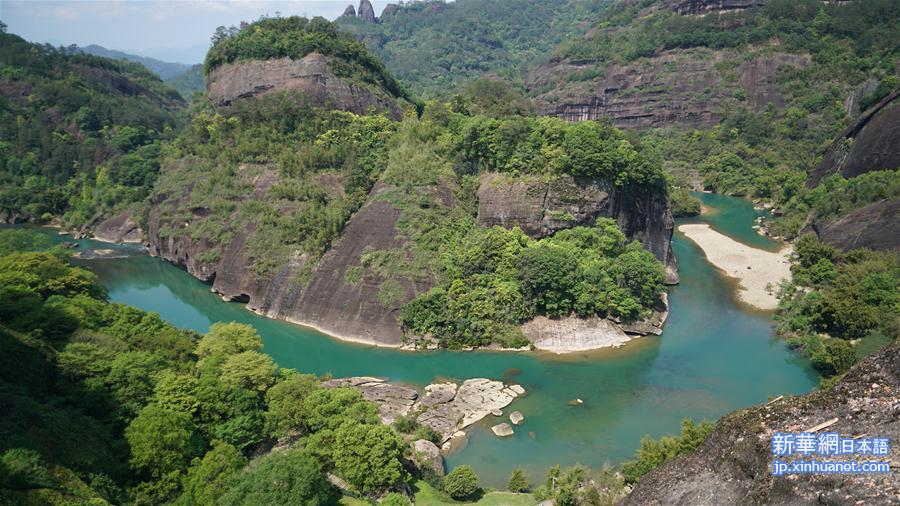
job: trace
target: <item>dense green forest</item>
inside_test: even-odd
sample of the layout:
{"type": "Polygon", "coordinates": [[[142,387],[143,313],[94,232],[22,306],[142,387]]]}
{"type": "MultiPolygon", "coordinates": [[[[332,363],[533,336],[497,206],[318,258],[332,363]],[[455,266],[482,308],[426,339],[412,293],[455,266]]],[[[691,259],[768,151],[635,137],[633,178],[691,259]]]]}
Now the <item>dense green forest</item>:
{"type": "Polygon", "coordinates": [[[5,26],[0,37],[0,211],[6,220],[46,221],[59,217],[64,225],[79,226],[131,204],[142,204],[149,194],[159,171],[158,158],[163,140],[171,138],[182,123],[183,102],[179,95],[142,66],[131,62],[116,61],[67,50],[32,44],[15,35],[5,33],[5,26]]]}
{"type": "Polygon", "coordinates": [[[865,249],[857,249],[843,253],[817,240],[813,234],[807,234],[800,237],[795,243],[796,254],[792,266],[793,279],[781,285],[779,309],[775,319],[778,323],[777,332],[811,359],[813,366],[826,378],[836,377],[845,372],[858,360],[877,351],[900,335],[900,255],[895,251],[878,252],[865,249]]]}
{"type": "Polygon", "coordinates": [[[0,356],[0,406],[11,415],[0,418],[0,503],[7,504],[334,504],[340,493],[324,478],[325,471],[340,475],[357,493],[378,495],[411,479],[398,459],[409,451],[405,442],[392,428],[380,424],[375,405],[362,400],[358,391],[349,388],[323,389],[317,377],[279,368],[261,351],[261,339],[249,325],[216,322],[205,335],[177,329],[153,314],[106,301],[106,292],[91,272],[70,265],[61,251],[25,252],[47,246],[26,230],[0,231],[0,301],[0,338],[4,352],[0,356]],[[291,442],[291,450],[267,450],[282,437],[291,442]]]}
{"type": "Polygon", "coordinates": [[[382,17],[378,24],[368,23],[359,18],[341,17],[336,20],[337,25],[363,40],[396,76],[414,92],[424,98],[448,97],[459,84],[486,75],[496,75],[521,84],[523,70],[527,64],[534,63],[570,35],[583,33],[592,19],[612,2],[608,0],[516,0],[500,1],[460,0],[453,2],[430,0],[402,3],[394,14],[382,17]]]}

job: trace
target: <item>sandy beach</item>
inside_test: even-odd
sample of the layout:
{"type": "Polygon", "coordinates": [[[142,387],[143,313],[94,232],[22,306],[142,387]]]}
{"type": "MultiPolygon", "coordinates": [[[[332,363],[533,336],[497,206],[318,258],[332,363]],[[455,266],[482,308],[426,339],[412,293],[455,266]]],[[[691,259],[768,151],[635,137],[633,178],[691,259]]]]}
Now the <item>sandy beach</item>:
{"type": "Polygon", "coordinates": [[[736,241],[714,230],[707,224],[684,224],[677,228],[700,247],[709,261],[718,268],[725,272],[728,276],[737,280],[739,287],[738,296],[741,301],[755,308],[765,310],[773,310],[777,308],[776,290],[781,279],[791,279],[790,266],[787,256],[793,251],[789,245],[777,252],[771,252],[751,247],[736,241]],[[771,286],[772,290],[767,289],[771,286]]]}

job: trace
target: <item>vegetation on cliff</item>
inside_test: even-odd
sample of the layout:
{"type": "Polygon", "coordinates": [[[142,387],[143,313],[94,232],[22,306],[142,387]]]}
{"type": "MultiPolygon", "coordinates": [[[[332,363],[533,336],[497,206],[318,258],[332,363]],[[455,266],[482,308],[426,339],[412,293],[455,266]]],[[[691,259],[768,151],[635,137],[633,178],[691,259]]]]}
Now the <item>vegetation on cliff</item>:
{"type": "Polygon", "coordinates": [[[877,351],[900,335],[900,256],[896,251],[878,252],[865,249],[858,249],[843,253],[818,241],[812,233],[799,238],[795,245],[796,253],[792,263],[793,281],[782,284],[779,295],[780,301],[778,313],[775,318],[778,323],[777,331],[810,358],[814,367],[826,378],[844,373],[859,359],[877,351]]]}
{"type": "Polygon", "coordinates": [[[179,111],[184,105],[177,93],[140,65],[123,61],[116,61],[67,50],[29,43],[15,35],[5,33],[5,25],[0,33],[0,211],[4,221],[23,220],[43,221],[60,217],[66,225],[80,226],[99,216],[107,215],[127,205],[144,202],[159,172],[160,141],[171,137],[182,121],[179,111]]]}
{"type": "Polygon", "coordinates": [[[321,17],[310,19],[303,17],[294,16],[286,18],[262,18],[253,23],[229,28],[220,27],[212,37],[212,46],[208,51],[204,65],[206,75],[219,66],[241,60],[285,58],[299,59],[314,51],[331,57],[330,66],[335,75],[362,81],[381,88],[396,97],[409,98],[405,90],[384,67],[381,61],[368,51],[364,45],[351,36],[341,31],[332,23],[321,17]]]}
{"type": "Polygon", "coordinates": [[[398,460],[407,450],[405,442],[390,428],[380,424],[375,405],[363,400],[358,391],[347,388],[323,389],[316,377],[279,368],[261,351],[261,339],[249,325],[216,322],[205,336],[172,327],[157,315],[106,301],[106,292],[91,272],[68,265],[62,253],[19,252],[0,257],[0,340],[3,344],[0,372],[0,402],[14,414],[0,420],[0,502],[15,504],[81,502],[152,504],[175,502],[182,504],[332,504],[338,493],[323,474],[334,472],[360,493],[377,495],[410,479],[398,460]],[[265,452],[278,438],[288,437],[294,450],[265,452]]]}

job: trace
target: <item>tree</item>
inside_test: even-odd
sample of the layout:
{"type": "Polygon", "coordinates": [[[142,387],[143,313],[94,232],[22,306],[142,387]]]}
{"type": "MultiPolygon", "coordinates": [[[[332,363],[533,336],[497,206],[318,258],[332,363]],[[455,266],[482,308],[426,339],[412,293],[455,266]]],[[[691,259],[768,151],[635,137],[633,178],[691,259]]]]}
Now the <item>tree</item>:
{"type": "Polygon", "coordinates": [[[527,476],[523,470],[519,468],[514,468],[508,481],[507,490],[518,493],[526,492],[531,488],[527,476]]]}
{"type": "Polygon", "coordinates": [[[452,498],[458,500],[470,497],[478,490],[478,479],[473,469],[467,465],[462,465],[455,468],[443,478],[443,488],[452,498]]]}
{"type": "Polygon", "coordinates": [[[334,504],[339,496],[333,486],[324,478],[321,464],[312,456],[301,450],[292,450],[284,453],[274,453],[262,458],[257,466],[236,476],[231,487],[221,499],[221,504],[229,506],[284,505],[324,506],[334,504]]]}
{"type": "Polygon", "coordinates": [[[131,449],[131,466],[136,470],[144,472],[152,478],[157,479],[170,473],[183,471],[192,458],[201,452],[201,442],[197,436],[194,425],[189,415],[185,413],[169,411],[157,405],[149,405],[141,410],[137,417],[125,429],[125,437],[131,449]]]}
{"type": "Polygon", "coordinates": [[[266,399],[268,408],[265,417],[266,429],[269,434],[276,437],[284,436],[294,430],[306,429],[306,414],[303,408],[303,401],[313,392],[320,389],[318,378],[314,375],[307,374],[289,373],[286,379],[277,383],[266,392],[266,399]]]}
{"type": "Polygon", "coordinates": [[[568,315],[572,311],[574,304],[574,297],[572,290],[578,278],[578,261],[569,249],[557,246],[551,246],[542,242],[536,246],[522,250],[518,263],[518,278],[525,300],[534,306],[537,312],[553,317],[568,315]]]}
{"type": "Polygon", "coordinates": [[[377,409],[373,403],[365,401],[359,391],[348,387],[316,390],[303,401],[303,408],[307,415],[307,425],[312,432],[324,429],[335,430],[349,419],[361,423],[375,424],[379,423],[377,409]]]}
{"type": "Polygon", "coordinates": [[[352,421],[346,423],[336,430],[332,455],[335,472],[364,493],[380,492],[398,483],[405,474],[399,459],[403,456],[404,442],[391,428],[380,424],[375,425],[354,423],[352,421]]]}
{"type": "Polygon", "coordinates": [[[228,357],[222,366],[220,376],[221,381],[227,385],[240,387],[259,392],[265,392],[276,380],[277,367],[270,356],[254,351],[245,351],[228,357]]]}
{"type": "Polygon", "coordinates": [[[227,355],[235,354],[247,351],[256,351],[262,348],[262,341],[260,337],[252,326],[235,322],[228,323],[215,323],[210,326],[210,330],[206,333],[197,345],[196,353],[201,358],[210,356],[219,353],[227,355]]]}
{"type": "Polygon", "coordinates": [[[217,504],[236,476],[246,464],[246,460],[234,446],[223,442],[213,442],[213,448],[206,453],[202,459],[195,459],[183,481],[183,492],[176,504],[186,506],[200,506],[217,504]]]}
{"type": "Polygon", "coordinates": [[[124,416],[129,417],[134,415],[142,408],[153,393],[157,374],[169,365],[163,358],[156,354],[142,351],[135,351],[119,354],[110,365],[110,369],[105,381],[107,386],[119,405],[124,416]]]}

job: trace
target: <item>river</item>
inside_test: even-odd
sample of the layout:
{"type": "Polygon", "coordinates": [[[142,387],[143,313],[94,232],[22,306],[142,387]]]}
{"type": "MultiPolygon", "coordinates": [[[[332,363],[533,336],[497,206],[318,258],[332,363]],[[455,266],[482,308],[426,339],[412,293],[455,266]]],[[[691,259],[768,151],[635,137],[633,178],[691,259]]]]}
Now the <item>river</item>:
{"type": "MultiPolygon", "coordinates": [[[[771,315],[747,311],[736,304],[730,283],[707,263],[698,247],[676,232],[673,243],[682,283],[669,289],[671,314],[662,336],[640,338],[619,349],[565,357],[494,352],[410,352],[348,344],[303,327],[260,317],[244,309],[241,304],[224,302],[205,285],[181,270],[160,260],[142,254],[121,258],[78,261],[98,274],[112,300],[155,312],[177,326],[206,331],[212,321],[238,321],[252,324],[263,337],[265,350],[283,367],[332,376],[373,375],[422,387],[440,377],[459,380],[475,377],[497,378],[521,383],[529,393],[506,410],[521,410],[526,420],[513,437],[501,439],[490,434],[491,416],[470,430],[469,447],[446,458],[448,466],[472,464],[484,485],[502,488],[513,467],[523,467],[535,482],[541,482],[549,466],[580,463],[599,469],[605,463],[617,463],[631,457],[643,435],[658,436],[677,432],[684,417],[715,419],[728,412],[782,394],[804,393],[817,384],[817,377],[806,362],[789,351],[781,341],[773,337],[771,315]],[[583,398],[583,406],[568,406],[568,400],[583,398]]],[[[704,203],[717,211],[701,219],[731,237],[754,246],[773,250],[777,244],[756,234],[751,227],[757,214],[747,200],[713,195],[699,195],[704,203]]],[[[82,240],[82,247],[111,247],[82,240]]]]}

